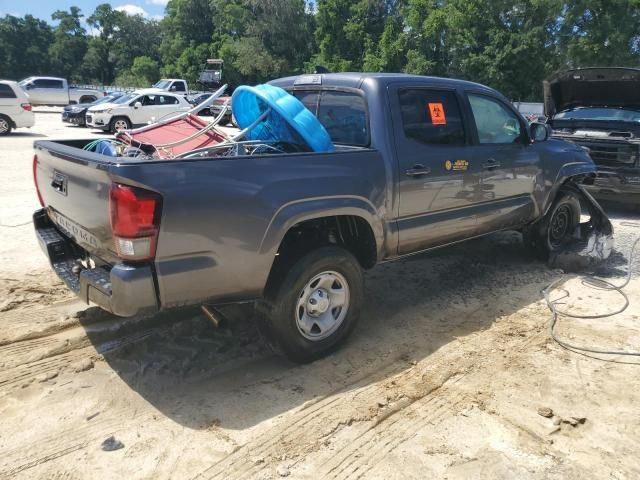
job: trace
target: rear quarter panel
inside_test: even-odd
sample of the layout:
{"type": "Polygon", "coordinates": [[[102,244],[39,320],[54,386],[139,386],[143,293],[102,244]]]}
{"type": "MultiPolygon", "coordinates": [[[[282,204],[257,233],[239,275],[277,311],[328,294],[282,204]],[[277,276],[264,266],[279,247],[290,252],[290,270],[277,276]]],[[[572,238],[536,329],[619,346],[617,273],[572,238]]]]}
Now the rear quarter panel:
{"type": "Polygon", "coordinates": [[[385,216],[384,206],[386,182],[385,168],[381,155],[372,149],[324,154],[274,155],[262,157],[238,157],[227,160],[191,160],[115,166],[111,168],[112,180],[149,188],[163,195],[163,210],[155,264],[161,301],[164,307],[204,301],[219,303],[257,298],[261,295],[280,242],[289,227],[299,221],[320,216],[336,214],[360,214],[369,221],[376,222],[374,229],[381,242],[385,231],[380,219],[385,216]]]}

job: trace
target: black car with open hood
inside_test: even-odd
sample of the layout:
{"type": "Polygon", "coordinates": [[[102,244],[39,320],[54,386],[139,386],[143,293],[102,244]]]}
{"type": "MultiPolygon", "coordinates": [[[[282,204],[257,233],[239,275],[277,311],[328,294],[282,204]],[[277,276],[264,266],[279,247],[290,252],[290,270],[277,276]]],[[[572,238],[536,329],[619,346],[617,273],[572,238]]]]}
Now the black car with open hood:
{"type": "Polygon", "coordinates": [[[591,156],[598,167],[598,176],[590,191],[597,196],[640,203],[640,69],[612,67],[578,69],[568,71],[543,84],[545,112],[553,129],[553,136],[564,139],[588,148],[591,156]]]}

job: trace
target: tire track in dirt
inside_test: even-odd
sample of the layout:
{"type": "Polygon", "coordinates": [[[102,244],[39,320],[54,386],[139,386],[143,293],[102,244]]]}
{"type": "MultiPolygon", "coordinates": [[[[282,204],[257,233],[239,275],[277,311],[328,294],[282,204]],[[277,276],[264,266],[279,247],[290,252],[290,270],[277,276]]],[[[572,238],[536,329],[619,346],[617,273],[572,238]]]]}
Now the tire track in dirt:
{"type": "MultiPolygon", "coordinates": [[[[273,463],[285,459],[291,460],[290,465],[294,465],[302,458],[322,449],[324,441],[346,427],[355,428],[357,440],[337,454],[330,452],[330,456],[318,462],[317,469],[323,473],[320,478],[342,478],[360,475],[373,457],[366,455],[354,461],[349,452],[371,451],[373,446],[382,455],[418,432],[428,424],[439,421],[474,402],[474,398],[451,388],[449,382],[457,383],[475,369],[485,367],[491,360],[492,354],[481,357],[474,342],[456,341],[429,356],[426,367],[412,367],[395,375],[391,374],[398,366],[398,360],[385,367],[391,376],[386,375],[379,370],[355,381],[320,399],[311,407],[305,407],[294,414],[286,424],[271,428],[194,477],[200,479],[250,478],[273,468],[273,463]],[[385,434],[394,426],[400,429],[380,445],[379,432],[384,427],[385,434]],[[376,398],[391,398],[388,409],[375,408],[376,398]],[[368,378],[375,376],[387,377],[383,382],[367,383],[368,378]],[[424,413],[431,402],[436,409],[430,413],[424,413]]],[[[499,337],[506,350],[517,352],[534,339],[512,334],[519,327],[504,321],[493,333],[492,337],[499,337]]],[[[494,353],[502,358],[503,351],[494,353]]]]}
{"type": "MultiPolygon", "coordinates": [[[[320,448],[324,439],[329,438],[342,428],[356,424],[365,425],[364,430],[372,429],[393,415],[403,411],[418,400],[439,389],[448,379],[457,374],[462,365],[447,368],[443,366],[441,374],[420,392],[402,386],[419,383],[425,372],[416,368],[412,368],[394,376],[385,381],[371,384],[367,382],[368,377],[382,373],[377,371],[364,378],[344,387],[319,401],[312,409],[299,411],[293,420],[276,431],[268,430],[254,441],[243,446],[229,456],[200,474],[197,478],[217,479],[253,477],[266,467],[267,459],[274,459],[282,457],[297,458],[320,448]],[[391,395],[398,402],[384,413],[375,408],[375,399],[391,395]],[[255,458],[265,460],[256,464],[255,458]],[[349,395],[351,389],[354,393],[349,395]]],[[[386,367],[390,371],[398,367],[395,362],[386,367]]]]}
{"type": "Polygon", "coordinates": [[[82,449],[120,431],[127,430],[132,422],[142,423],[144,421],[152,418],[152,414],[148,413],[137,415],[131,418],[126,417],[131,410],[124,408],[110,412],[110,416],[99,419],[95,419],[86,424],[58,431],[54,434],[46,436],[26,446],[22,445],[13,449],[0,452],[3,463],[0,467],[0,478],[12,477],[22,472],[67,455],[82,449]],[[123,417],[127,419],[127,423],[123,422],[123,417]]]}
{"type": "Polygon", "coordinates": [[[28,307],[0,313],[0,318],[5,327],[0,334],[0,347],[13,343],[45,337],[80,325],[80,321],[76,313],[78,309],[87,307],[83,304],[75,301],[62,306],[44,308],[40,307],[28,307]]]}
{"type": "Polygon", "coordinates": [[[45,377],[50,374],[59,373],[65,370],[73,368],[76,364],[87,358],[100,359],[102,354],[113,352],[127,346],[141,342],[152,336],[167,333],[172,327],[152,328],[130,334],[117,339],[107,341],[95,347],[88,338],[80,339],[74,344],[70,344],[48,352],[41,352],[41,357],[34,360],[16,358],[16,365],[0,371],[0,395],[8,393],[12,389],[33,381],[39,377],[45,377]]]}
{"type": "Polygon", "coordinates": [[[413,404],[396,419],[393,423],[384,425],[384,433],[394,432],[390,435],[385,435],[385,443],[376,442],[380,437],[380,424],[377,424],[352,444],[351,454],[347,456],[344,450],[339,452],[337,463],[331,463],[326,466],[334,465],[327,470],[322,470],[322,478],[332,478],[341,479],[358,478],[368,469],[376,463],[380,461],[395,448],[415,435],[428,425],[435,425],[446,419],[446,417],[462,409],[470,403],[472,399],[463,395],[458,398],[451,398],[447,395],[443,398],[428,398],[413,404]],[[423,408],[432,408],[431,413],[424,415],[419,411],[423,408]],[[355,455],[359,452],[366,452],[362,455],[355,455]]]}

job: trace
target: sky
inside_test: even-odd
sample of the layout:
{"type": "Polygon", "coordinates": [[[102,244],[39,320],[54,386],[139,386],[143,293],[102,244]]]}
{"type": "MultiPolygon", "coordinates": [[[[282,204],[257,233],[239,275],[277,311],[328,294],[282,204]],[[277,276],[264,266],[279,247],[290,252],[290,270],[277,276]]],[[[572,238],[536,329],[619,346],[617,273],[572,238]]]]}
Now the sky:
{"type": "Polygon", "coordinates": [[[164,10],[168,0],[117,0],[113,1],[105,0],[26,0],[19,1],[13,0],[0,0],[0,17],[8,14],[18,16],[22,16],[26,14],[30,14],[38,18],[51,22],[51,14],[57,10],[67,10],[72,6],[76,6],[80,8],[85,16],[89,16],[94,10],[96,6],[102,3],[110,3],[114,9],[123,10],[130,14],[141,14],[147,18],[161,18],[164,14],[164,10]]]}

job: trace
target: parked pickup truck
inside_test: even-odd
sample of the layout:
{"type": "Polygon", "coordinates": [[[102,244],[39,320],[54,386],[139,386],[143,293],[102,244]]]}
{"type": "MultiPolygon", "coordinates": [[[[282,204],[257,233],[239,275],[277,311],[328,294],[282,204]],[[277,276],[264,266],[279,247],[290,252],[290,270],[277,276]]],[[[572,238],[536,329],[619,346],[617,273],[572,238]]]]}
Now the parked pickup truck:
{"type": "Polygon", "coordinates": [[[545,107],[554,137],[573,142],[588,149],[598,168],[596,181],[588,190],[598,198],[627,202],[640,207],[640,69],[608,67],[577,69],[566,72],[550,81],[544,83],[545,107]]]}
{"type": "Polygon", "coordinates": [[[53,77],[28,77],[18,83],[28,93],[30,101],[33,105],[66,105],[80,103],[90,103],[98,99],[103,94],[97,90],[93,89],[78,88],[70,86],[65,79],[53,77]]]}
{"type": "Polygon", "coordinates": [[[319,118],[333,139],[335,152],[264,153],[248,156],[147,161],[110,157],[82,150],[90,140],[35,141],[33,172],[42,208],[33,214],[37,238],[59,276],[83,299],[123,317],[185,305],[256,301],[262,328],[287,356],[297,361],[311,361],[339,345],[353,329],[364,301],[363,271],[385,261],[507,229],[524,230],[527,244],[540,253],[558,250],[569,240],[579,222],[583,184],[594,180],[596,168],[584,149],[566,141],[548,140],[549,128],[541,123],[529,125],[505,97],[488,87],[464,81],[399,74],[349,74],[306,75],[281,79],[271,82],[293,94],[319,118]]]}
{"type": "Polygon", "coordinates": [[[170,92],[181,93],[185,95],[189,93],[188,85],[186,80],[180,79],[162,79],[157,82],[150,87],[160,90],[170,92]]]}

